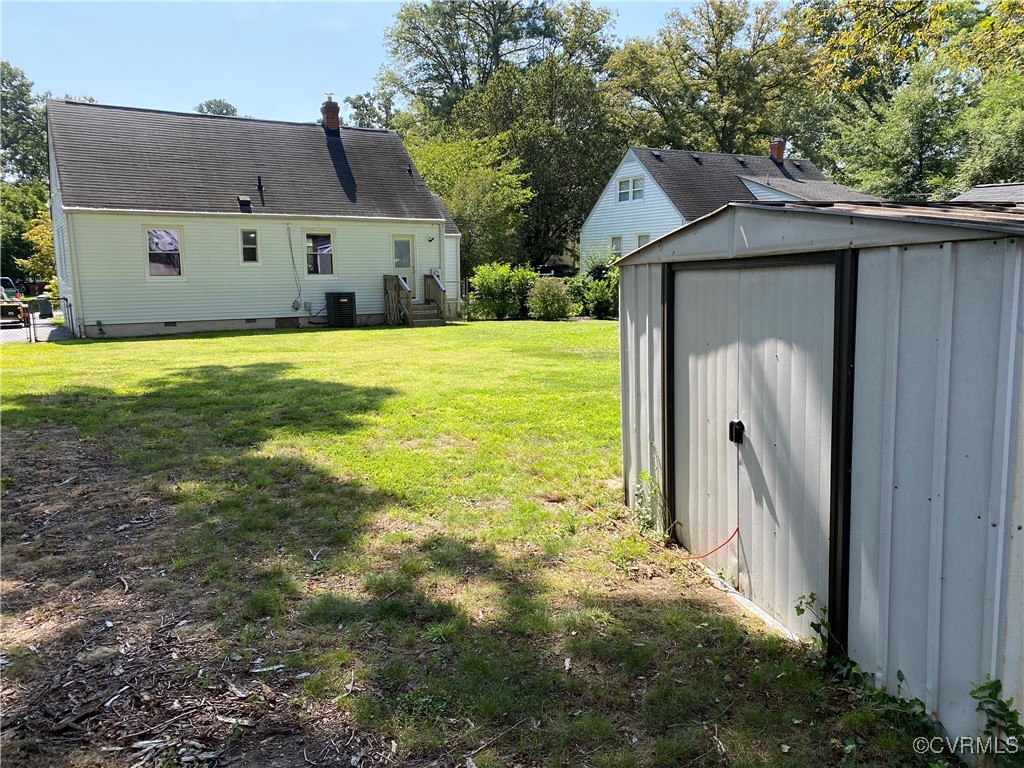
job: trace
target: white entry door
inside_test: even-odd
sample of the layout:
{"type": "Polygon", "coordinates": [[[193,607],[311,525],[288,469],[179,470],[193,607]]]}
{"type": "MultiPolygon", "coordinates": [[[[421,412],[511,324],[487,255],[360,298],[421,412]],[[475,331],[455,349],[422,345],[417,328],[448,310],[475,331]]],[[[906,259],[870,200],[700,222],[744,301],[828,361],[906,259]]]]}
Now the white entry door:
{"type": "Polygon", "coordinates": [[[739,525],[738,539],[705,562],[768,613],[799,634],[810,636],[811,615],[797,616],[794,608],[800,596],[816,593],[818,609],[828,601],[828,553],[831,483],[831,448],[835,267],[829,263],[792,266],[680,271],[675,275],[675,364],[676,531],[687,548],[700,554],[716,547],[739,525]]]}
{"type": "Polygon", "coordinates": [[[393,249],[393,274],[403,277],[409,285],[414,298],[418,297],[419,292],[415,275],[415,253],[413,236],[395,235],[392,237],[393,249]]]}

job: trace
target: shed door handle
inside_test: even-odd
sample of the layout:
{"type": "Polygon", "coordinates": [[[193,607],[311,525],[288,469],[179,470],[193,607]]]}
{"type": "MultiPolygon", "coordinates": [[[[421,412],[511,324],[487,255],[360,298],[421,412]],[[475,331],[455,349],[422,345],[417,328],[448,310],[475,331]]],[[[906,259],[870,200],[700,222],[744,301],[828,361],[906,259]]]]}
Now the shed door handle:
{"type": "Polygon", "coordinates": [[[729,421],[728,439],[735,444],[743,444],[743,440],[745,431],[745,427],[742,421],[738,420],[729,421]]]}

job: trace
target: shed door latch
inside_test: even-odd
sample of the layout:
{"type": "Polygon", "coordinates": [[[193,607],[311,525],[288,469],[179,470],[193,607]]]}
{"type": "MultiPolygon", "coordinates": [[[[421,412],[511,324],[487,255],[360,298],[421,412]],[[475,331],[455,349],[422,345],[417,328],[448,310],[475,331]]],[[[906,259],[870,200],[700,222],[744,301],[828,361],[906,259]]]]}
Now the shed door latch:
{"type": "Polygon", "coordinates": [[[728,437],[729,441],[738,444],[743,444],[745,429],[743,422],[739,420],[733,420],[729,422],[729,428],[728,437]]]}

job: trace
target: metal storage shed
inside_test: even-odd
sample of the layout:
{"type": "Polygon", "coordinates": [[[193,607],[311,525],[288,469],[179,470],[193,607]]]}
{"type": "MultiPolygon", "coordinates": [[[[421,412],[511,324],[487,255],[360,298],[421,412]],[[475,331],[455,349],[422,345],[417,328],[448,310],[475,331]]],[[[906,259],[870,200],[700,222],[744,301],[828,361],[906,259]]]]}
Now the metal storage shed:
{"type": "Polygon", "coordinates": [[[1021,361],[1024,318],[1024,206],[820,203],[732,203],[620,259],[623,464],[627,503],[634,506],[655,492],[667,528],[691,551],[710,551],[738,528],[737,539],[704,561],[767,613],[799,635],[810,636],[809,615],[797,616],[796,601],[813,592],[831,622],[834,639],[882,687],[896,691],[898,671],[905,676],[902,693],[922,700],[951,736],[974,736],[981,725],[969,689],[988,675],[1003,680],[1003,696],[1024,700],[1024,398],[1021,361]]]}

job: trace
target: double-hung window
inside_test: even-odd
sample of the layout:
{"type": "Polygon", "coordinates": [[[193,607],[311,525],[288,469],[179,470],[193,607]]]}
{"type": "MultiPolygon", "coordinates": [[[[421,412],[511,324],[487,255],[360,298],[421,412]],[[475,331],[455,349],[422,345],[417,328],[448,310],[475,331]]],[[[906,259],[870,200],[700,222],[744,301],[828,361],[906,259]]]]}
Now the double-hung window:
{"type": "Polygon", "coordinates": [[[163,228],[161,229],[147,229],[148,257],[148,276],[153,277],[181,277],[182,271],[181,230],[174,228],[163,228]]]}
{"type": "Polygon", "coordinates": [[[610,248],[615,258],[620,258],[622,255],[622,236],[612,236],[610,240],[610,248]]]}
{"type": "Polygon", "coordinates": [[[244,264],[259,264],[258,247],[258,234],[256,230],[241,230],[241,262],[244,264]]]}
{"type": "Polygon", "coordinates": [[[307,275],[334,275],[332,238],[330,233],[306,233],[306,247],[307,275]]]}
{"type": "Polygon", "coordinates": [[[623,179],[618,182],[618,202],[625,202],[641,200],[644,198],[644,176],[627,179],[623,179]]]}

